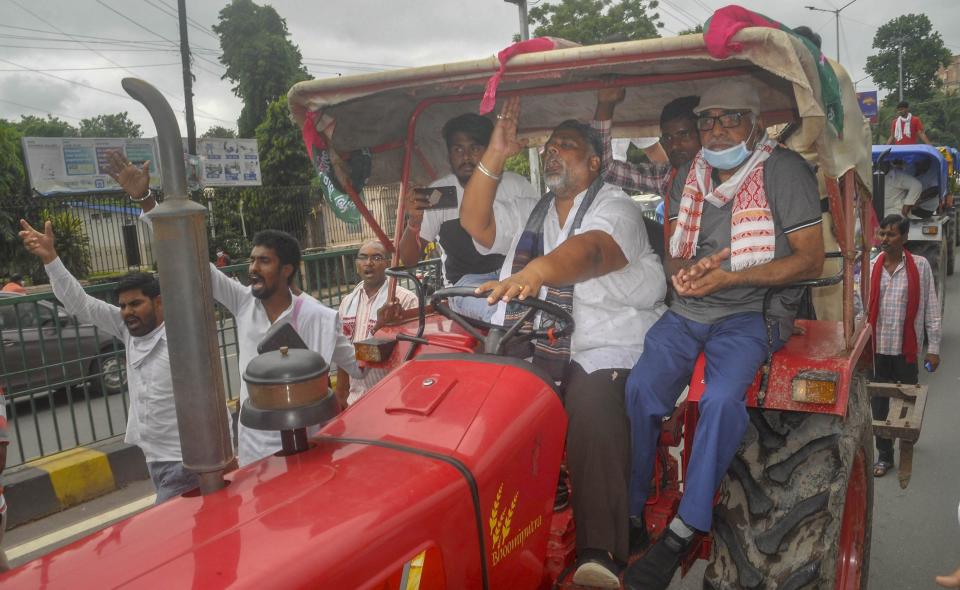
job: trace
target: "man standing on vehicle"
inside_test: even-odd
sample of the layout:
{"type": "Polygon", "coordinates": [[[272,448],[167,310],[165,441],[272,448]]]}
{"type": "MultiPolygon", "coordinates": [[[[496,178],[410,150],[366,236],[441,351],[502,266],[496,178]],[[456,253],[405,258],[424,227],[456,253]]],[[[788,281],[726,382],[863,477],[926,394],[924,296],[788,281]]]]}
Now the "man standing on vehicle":
{"type": "Polygon", "coordinates": [[[656,544],[626,571],[624,581],[627,589],[666,589],[692,542],[694,533],[710,531],[714,494],[741,442],[749,420],[743,398],[759,367],[791,335],[800,289],[786,289],[774,295],[764,318],[763,303],[766,290],[820,275],[824,258],[818,188],[813,171],[798,154],[779,147],[765,133],[758,92],[746,82],[726,81],[707,89],[696,109],[702,147],[685,177],[678,176],[670,192],[671,241],[667,264],[676,293],[669,310],[647,334],[642,354],[627,382],[627,409],[631,420],[633,465],[630,495],[632,516],[642,516],[648,494],[662,419],[673,411],[680,394],[688,384],[698,355],[706,353],[706,388],[699,405],[700,415],[690,455],[683,497],[677,515],[656,544]]]}
{"type": "MultiPolygon", "coordinates": [[[[512,98],[504,104],[488,148],[465,190],[460,220],[480,252],[506,256],[499,280],[485,283],[476,290],[479,295],[489,290],[487,304],[535,296],[570,310],[577,326],[570,337],[536,342],[533,362],[547,371],[554,380],[562,382],[565,409],[569,418],[567,437],[567,460],[572,482],[578,565],[572,581],[590,587],[619,588],[618,576],[629,555],[630,534],[627,506],[627,484],[629,477],[629,429],[624,406],[624,387],[628,369],[643,352],[643,335],[662,313],[666,287],[661,264],[648,243],[640,208],[619,189],[601,179],[602,145],[591,126],[570,120],[557,125],[543,150],[543,174],[549,192],[536,203],[516,202],[512,208],[495,206],[505,160],[522,149],[523,143],[516,138],[520,99],[512,98]]],[[[506,326],[518,320],[513,306],[497,305],[506,326]]]]}
{"type": "MultiPolygon", "coordinates": [[[[279,321],[289,322],[309,349],[319,353],[324,359],[358,378],[364,376],[357,364],[353,348],[342,333],[338,314],[306,293],[293,294],[291,286],[299,268],[301,258],[300,245],[292,235],[277,230],[263,230],[253,237],[248,271],[249,287],[223,274],[213,263],[209,265],[214,298],[232,314],[236,323],[239,369],[242,376],[250,360],[258,355],[257,347],[271,327],[279,321]]],[[[118,152],[111,152],[111,176],[144,211],[142,219],[148,226],[152,226],[148,214],[157,204],[148,184],[149,180],[146,164],[140,169],[129,162],[118,152]]],[[[238,428],[238,462],[241,467],[282,449],[280,432],[250,429],[241,423],[238,428]]],[[[249,396],[246,382],[242,380],[239,399],[241,406],[249,396]]]]}
{"type": "MultiPolygon", "coordinates": [[[[924,363],[928,371],[935,371],[940,363],[941,319],[940,306],[930,264],[924,257],[912,255],[904,246],[911,223],[901,215],[887,215],[880,223],[878,234],[881,252],[876,258],[871,271],[870,299],[867,312],[874,336],[874,379],[880,382],[918,384],[918,359],[925,333],[928,345],[924,363]]],[[[894,464],[893,440],[876,437],[878,459],[874,466],[874,477],[882,477],[894,464]]],[[[871,400],[874,420],[885,420],[889,411],[889,397],[874,396],[871,400]]]]}
{"type": "MultiPolygon", "coordinates": [[[[351,343],[364,340],[373,335],[380,326],[382,310],[386,311],[392,306],[396,309],[412,309],[418,307],[418,300],[415,294],[400,285],[396,286],[395,298],[392,304],[387,304],[388,288],[385,272],[389,264],[389,255],[383,244],[378,240],[370,240],[362,245],[358,252],[356,260],[356,268],[362,280],[351,293],[342,300],[339,309],[343,332],[351,343]]],[[[351,379],[346,371],[338,368],[336,390],[338,402],[344,408],[358,400],[366,391],[386,375],[386,369],[368,369],[366,375],[361,379],[351,379]]]]}
{"type": "Polygon", "coordinates": [[[51,222],[46,220],[43,233],[35,229],[22,219],[20,236],[27,250],[38,257],[43,263],[55,295],[69,313],[124,342],[130,406],[124,442],[139,446],[144,453],[148,471],[156,489],[158,504],[200,486],[198,476],[183,465],[168,353],[159,281],[149,273],[130,273],[120,279],[115,290],[119,307],[107,303],[85,293],[79,282],[72,276],[58,256],[51,222]]]}
{"type": "MultiPolygon", "coordinates": [[[[411,190],[406,201],[407,222],[399,246],[401,261],[406,266],[412,266],[419,261],[423,243],[439,240],[445,285],[476,286],[497,276],[505,258],[498,254],[481,254],[475,247],[470,237],[460,224],[459,208],[463,200],[464,189],[474,172],[489,143],[493,127],[491,120],[475,114],[467,113],[451,119],[444,125],[442,133],[447,146],[451,173],[433,182],[430,187],[454,186],[457,194],[457,207],[449,209],[427,209],[424,202],[411,190]]],[[[519,202],[537,203],[538,195],[528,180],[513,172],[504,172],[496,193],[495,207],[509,209],[519,202]]],[[[480,319],[489,319],[496,310],[480,300],[468,298],[454,298],[449,303],[453,310],[480,319]]]]}
{"type": "Polygon", "coordinates": [[[920,118],[909,111],[909,103],[906,101],[902,101],[897,104],[896,110],[898,115],[891,123],[891,131],[885,143],[895,145],[915,144],[920,143],[918,139],[927,144],[932,144],[924,132],[924,128],[920,118]]]}

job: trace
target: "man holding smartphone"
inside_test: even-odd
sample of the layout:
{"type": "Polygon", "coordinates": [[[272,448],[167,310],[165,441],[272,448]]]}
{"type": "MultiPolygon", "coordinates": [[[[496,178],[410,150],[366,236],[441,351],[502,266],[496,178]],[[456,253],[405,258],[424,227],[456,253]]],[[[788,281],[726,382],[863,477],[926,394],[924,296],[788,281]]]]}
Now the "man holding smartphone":
{"type": "MultiPolygon", "coordinates": [[[[402,263],[407,266],[415,265],[421,256],[423,243],[439,240],[445,286],[476,286],[497,277],[505,257],[498,254],[479,254],[469,234],[461,227],[459,218],[464,189],[485,152],[493,130],[493,124],[488,118],[468,113],[449,120],[441,130],[447,146],[451,174],[440,178],[429,186],[440,191],[436,205],[431,206],[430,193],[410,191],[406,203],[407,221],[400,243],[400,255],[402,263]],[[445,187],[452,187],[456,194],[456,203],[444,198],[445,187]]],[[[530,209],[539,199],[537,192],[526,178],[511,172],[504,172],[495,196],[494,207],[506,211],[514,209],[517,202],[529,199],[530,209]]],[[[497,308],[480,299],[468,298],[455,298],[450,301],[450,307],[459,313],[480,319],[489,320],[497,308]]]]}

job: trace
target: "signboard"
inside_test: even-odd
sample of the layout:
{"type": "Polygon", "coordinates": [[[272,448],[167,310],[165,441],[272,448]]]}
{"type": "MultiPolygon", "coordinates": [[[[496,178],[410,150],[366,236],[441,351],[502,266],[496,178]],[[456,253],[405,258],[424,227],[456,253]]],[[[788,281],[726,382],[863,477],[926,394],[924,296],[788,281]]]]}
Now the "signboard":
{"type": "Polygon", "coordinates": [[[200,184],[204,186],[260,186],[262,181],[257,143],[256,139],[220,139],[211,138],[198,140],[197,145],[200,161],[200,184]]]}
{"type": "Polygon", "coordinates": [[[877,91],[866,91],[864,92],[857,92],[857,97],[860,108],[864,116],[869,119],[871,124],[877,124],[878,118],[878,108],[877,91]]]}
{"type": "Polygon", "coordinates": [[[23,137],[22,141],[26,166],[31,187],[42,195],[65,193],[83,193],[122,190],[107,172],[110,168],[108,155],[110,151],[119,150],[135,165],[139,166],[150,160],[150,187],[158,190],[161,183],[155,139],[95,138],[65,138],[23,137]]]}

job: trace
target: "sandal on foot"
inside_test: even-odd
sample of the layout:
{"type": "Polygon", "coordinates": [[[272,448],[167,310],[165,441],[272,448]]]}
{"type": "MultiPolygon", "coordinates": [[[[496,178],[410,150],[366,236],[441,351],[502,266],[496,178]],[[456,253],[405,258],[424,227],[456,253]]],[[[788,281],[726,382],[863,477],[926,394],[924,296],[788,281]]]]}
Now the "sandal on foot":
{"type": "Polygon", "coordinates": [[[892,468],[892,464],[888,462],[884,461],[877,461],[874,466],[874,471],[873,473],[876,478],[882,477],[892,468]]]}

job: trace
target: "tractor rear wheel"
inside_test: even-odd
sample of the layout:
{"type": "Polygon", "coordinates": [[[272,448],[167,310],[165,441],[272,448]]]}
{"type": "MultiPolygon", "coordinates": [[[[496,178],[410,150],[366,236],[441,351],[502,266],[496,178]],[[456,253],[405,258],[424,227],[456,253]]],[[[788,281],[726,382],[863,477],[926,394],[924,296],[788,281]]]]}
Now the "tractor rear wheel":
{"type": "Polygon", "coordinates": [[[851,383],[846,417],[795,412],[751,410],[751,425],[721,487],[720,501],[715,511],[713,551],[702,584],[706,590],[761,589],[797,590],[808,589],[864,590],[867,586],[873,495],[872,459],[873,453],[872,420],[864,377],[856,374],[851,383]]]}

